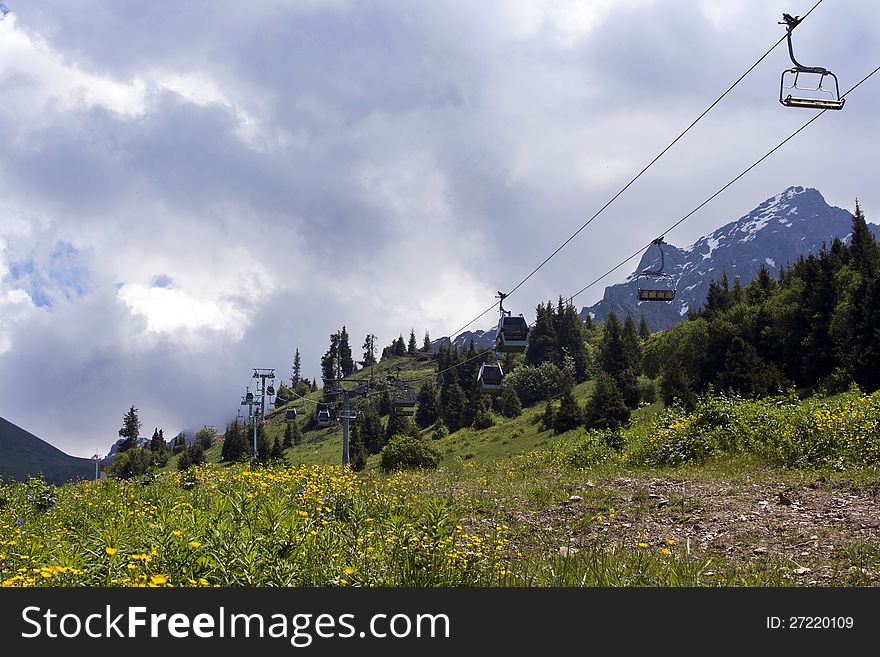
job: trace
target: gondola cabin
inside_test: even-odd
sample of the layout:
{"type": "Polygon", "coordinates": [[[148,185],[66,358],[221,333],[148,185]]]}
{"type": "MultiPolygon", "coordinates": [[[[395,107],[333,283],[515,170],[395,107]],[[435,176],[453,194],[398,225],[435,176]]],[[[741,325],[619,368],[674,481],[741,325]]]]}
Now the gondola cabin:
{"type": "Polygon", "coordinates": [[[495,364],[483,363],[480,368],[477,379],[482,389],[490,392],[502,390],[503,385],[503,372],[499,364],[495,364]]]}
{"type": "Polygon", "coordinates": [[[296,421],[297,413],[296,409],[289,409],[285,411],[285,420],[289,425],[296,421]]]}
{"type": "Polygon", "coordinates": [[[317,422],[318,426],[323,427],[330,426],[331,422],[330,414],[328,410],[319,410],[317,414],[317,422]]]}
{"type": "Polygon", "coordinates": [[[500,318],[496,334],[496,338],[495,351],[505,353],[522,353],[526,351],[528,344],[528,340],[530,329],[528,324],[522,315],[517,316],[505,316],[500,318]]]}

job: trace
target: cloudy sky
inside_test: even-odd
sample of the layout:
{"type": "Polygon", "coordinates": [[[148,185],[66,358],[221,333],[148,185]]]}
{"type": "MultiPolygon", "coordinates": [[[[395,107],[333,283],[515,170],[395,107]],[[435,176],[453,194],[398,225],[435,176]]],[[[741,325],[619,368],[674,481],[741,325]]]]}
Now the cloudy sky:
{"type": "MultiPolygon", "coordinates": [[[[374,332],[383,346],[403,331],[446,335],[492,303],[495,291],[509,289],[579,226],[782,35],[781,12],[804,15],[814,0],[506,0],[502,1],[208,0],[152,3],[135,0],[3,0],[9,9],[0,29],[0,415],[74,455],[107,451],[130,404],[138,406],[145,434],[224,423],[234,412],[253,367],[273,367],[287,376],[294,348],[302,350],[305,375],[316,377],[329,334],[346,324],[358,358],[364,334],[374,332]]],[[[680,144],[509,300],[507,307],[532,316],[537,301],[576,291],[683,215],[809,118],[814,111],[783,108],[777,101],[779,73],[789,63],[782,45],[680,144]]],[[[684,246],[792,184],[817,187],[830,203],[851,209],[857,195],[872,222],[880,218],[876,173],[879,75],[853,93],[842,112],[828,112],[792,143],[674,232],[667,241],[684,246]]],[[[795,34],[798,59],[835,70],[845,90],[880,63],[880,6],[861,0],[825,0],[795,34]]],[[[601,285],[577,298],[578,306],[593,304],[603,293],[601,285]]]]}

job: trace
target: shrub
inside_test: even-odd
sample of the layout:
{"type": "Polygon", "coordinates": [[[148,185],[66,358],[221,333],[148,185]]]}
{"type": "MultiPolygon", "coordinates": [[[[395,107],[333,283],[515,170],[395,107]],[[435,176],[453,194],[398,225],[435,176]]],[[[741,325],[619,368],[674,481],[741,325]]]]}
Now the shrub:
{"type": "Polygon", "coordinates": [[[402,469],[432,469],[438,467],[442,458],[440,452],[426,441],[420,438],[415,438],[411,436],[398,434],[393,436],[380,452],[380,468],[385,472],[389,472],[402,469]]]}
{"type": "Polygon", "coordinates": [[[109,470],[110,474],[121,479],[127,479],[145,474],[149,471],[152,461],[152,452],[141,448],[135,448],[117,454],[109,470]]]}
{"type": "Polygon", "coordinates": [[[563,371],[552,362],[546,361],[538,365],[524,365],[517,368],[505,377],[505,385],[513,387],[523,406],[530,406],[538,402],[552,398],[562,392],[563,378],[563,371]]]}

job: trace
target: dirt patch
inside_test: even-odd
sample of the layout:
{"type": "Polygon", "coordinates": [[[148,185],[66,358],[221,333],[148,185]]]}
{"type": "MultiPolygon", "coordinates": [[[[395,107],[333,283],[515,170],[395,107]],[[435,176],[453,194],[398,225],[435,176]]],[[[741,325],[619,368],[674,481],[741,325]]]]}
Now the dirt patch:
{"type": "Polygon", "coordinates": [[[720,555],[733,563],[758,562],[773,558],[787,563],[794,574],[806,584],[823,584],[848,572],[852,581],[870,583],[880,579],[880,483],[860,490],[845,480],[833,482],[822,479],[792,489],[783,483],[773,484],[718,480],[673,481],[668,479],[619,477],[584,486],[564,505],[537,511],[505,511],[510,523],[521,529],[521,544],[564,556],[574,550],[616,543],[636,549],[659,546],[693,555],[720,555]]]}

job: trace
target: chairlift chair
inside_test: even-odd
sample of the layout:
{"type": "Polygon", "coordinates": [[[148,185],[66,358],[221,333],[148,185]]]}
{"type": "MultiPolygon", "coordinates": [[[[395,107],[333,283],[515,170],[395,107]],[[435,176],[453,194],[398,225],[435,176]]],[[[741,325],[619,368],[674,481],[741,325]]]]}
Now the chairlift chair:
{"type": "Polygon", "coordinates": [[[657,247],[660,253],[660,266],[655,270],[645,269],[636,275],[637,296],[639,301],[671,301],[675,298],[676,290],[674,278],[669,274],[663,271],[665,267],[665,258],[663,248],[663,236],[652,241],[652,245],[657,247]]]}
{"type": "Polygon", "coordinates": [[[503,372],[499,363],[482,363],[477,378],[477,380],[482,389],[491,392],[500,391],[503,387],[503,372]]]}
{"type": "Polygon", "coordinates": [[[789,56],[794,66],[784,71],[781,75],[779,100],[784,106],[805,108],[839,110],[843,108],[845,99],[840,96],[838,80],[835,74],[823,67],[811,67],[802,65],[794,58],[792,42],[792,33],[795,27],[800,23],[801,19],[787,14],[783,14],[783,20],[778,23],[786,25],[789,56]],[[802,77],[815,83],[806,86],[798,84],[802,77]],[[833,84],[833,90],[824,86],[828,78],[833,84]]]}

